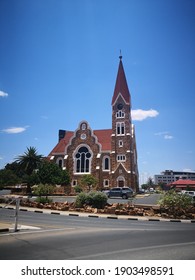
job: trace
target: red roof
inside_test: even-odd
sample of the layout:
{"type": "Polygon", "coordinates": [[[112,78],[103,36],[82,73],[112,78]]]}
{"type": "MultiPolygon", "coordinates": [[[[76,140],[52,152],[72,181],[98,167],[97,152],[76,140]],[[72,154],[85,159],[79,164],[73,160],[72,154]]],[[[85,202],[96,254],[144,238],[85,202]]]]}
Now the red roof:
{"type": "MultiPolygon", "coordinates": [[[[93,132],[96,137],[97,137],[98,141],[98,143],[100,143],[102,147],[102,151],[110,151],[111,149],[111,139],[112,129],[106,129],[102,130],[94,130],[93,132]]],[[[65,136],[64,138],[60,140],[60,141],[53,149],[50,153],[49,156],[50,156],[54,153],[61,153],[63,154],[67,145],[68,145],[71,138],[74,134],[74,132],[70,131],[66,131],[65,136]]]]}
{"type": "Polygon", "coordinates": [[[127,83],[125,74],[121,58],[120,56],[120,59],[118,71],[114,92],[114,94],[112,100],[112,105],[114,104],[120,92],[124,99],[127,104],[130,104],[130,93],[128,88],[128,84],[127,83]]]}
{"type": "Polygon", "coordinates": [[[66,131],[65,137],[58,142],[58,143],[53,149],[50,153],[49,155],[53,154],[54,153],[64,153],[65,149],[65,148],[69,142],[70,138],[74,135],[74,132],[70,131],[66,131]]]}
{"type": "Polygon", "coordinates": [[[195,180],[184,179],[180,179],[176,181],[170,184],[174,186],[176,185],[177,186],[181,185],[180,186],[186,185],[184,186],[189,185],[195,185],[195,180]]]}
{"type": "Polygon", "coordinates": [[[111,139],[112,129],[106,129],[104,130],[95,130],[93,131],[96,136],[97,136],[98,140],[98,141],[102,146],[102,150],[105,151],[111,150],[111,139]]]}

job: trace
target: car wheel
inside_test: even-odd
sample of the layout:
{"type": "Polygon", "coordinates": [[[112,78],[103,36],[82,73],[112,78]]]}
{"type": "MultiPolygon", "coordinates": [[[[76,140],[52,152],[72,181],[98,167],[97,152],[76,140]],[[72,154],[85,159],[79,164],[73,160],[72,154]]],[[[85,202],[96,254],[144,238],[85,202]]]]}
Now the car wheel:
{"type": "Polygon", "coordinates": [[[127,197],[124,193],[124,195],[122,195],[122,199],[127,199],[127,197]]]}

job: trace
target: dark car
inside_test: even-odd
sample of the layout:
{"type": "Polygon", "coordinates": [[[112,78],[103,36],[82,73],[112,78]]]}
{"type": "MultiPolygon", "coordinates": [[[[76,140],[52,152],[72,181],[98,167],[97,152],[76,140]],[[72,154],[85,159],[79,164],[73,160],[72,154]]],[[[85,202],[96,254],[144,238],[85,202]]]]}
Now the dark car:
{"type": "Polygon", "coordinates": [[[133,196],[133,189],[128,187],[117,187],[113,188],[108,191],[106,192],[108,193],[106,193],[109,198],[114,197],[119,197],[125,199],[127,199],[133,196]]]}

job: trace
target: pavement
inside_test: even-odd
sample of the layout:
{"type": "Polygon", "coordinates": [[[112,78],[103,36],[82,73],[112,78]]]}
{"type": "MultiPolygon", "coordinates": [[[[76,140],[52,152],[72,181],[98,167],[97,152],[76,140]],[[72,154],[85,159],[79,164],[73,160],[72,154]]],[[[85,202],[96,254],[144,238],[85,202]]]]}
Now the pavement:
{"type": "MultiPolygon", "coordinates": [[[[34,208],[26,207],[21,207],[20,206],[19,211],[28,211],[38,213],[43,213],[55,215],[74,216],[86,217],[95,218],[119,219],[133,220],[136,221],[142,221],[163,222],[174,222],[191,223],[195,223],[195,220],[172,219],[167,219],[159,217],[153,216],[136,216],[108,214],[102,214],[96,213],[98,214],[82,212],[70,211],[54,211],[47,209],[34,208]]],[[[0,221],[0,233],[12,231],[13,233],[14,229],[14,221],[9,223],[5,223],[0,221]]],[[[22,225],[18,224],[18,230],[25,229],[40,229],[36,227],[22,225]]],[[[0,208],[3,208],[7,205],[3,204],[0,204],[0,208]]],[[[15,209],[15,207],[9,206],[8,209],[15,209]]]]}
{"type": "Polygon", "coordinates": [[[0,233],[3,232],[8,232],[10,228],[10,224],[6,223],[0,222],[0,233]]]}

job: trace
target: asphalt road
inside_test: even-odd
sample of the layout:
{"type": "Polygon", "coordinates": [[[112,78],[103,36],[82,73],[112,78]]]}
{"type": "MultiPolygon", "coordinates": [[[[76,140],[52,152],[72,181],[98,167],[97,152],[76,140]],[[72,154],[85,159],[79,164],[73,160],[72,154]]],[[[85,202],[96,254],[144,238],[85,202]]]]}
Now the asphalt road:
{"type": "MultiPolygon", "coordinates": [[[[157,204],[158,201],[160,197],[160,194],[153,193],[151,194],[146,194],[145,196],[143,195],[138,195],[134,198],[133,199],[133,203],[136,204],[157,204]]],[[[66,201],[71,202],[75,201],[75,197],[69,196],[53,196],[51,197],[54,202],[62,202],[66,201]]],[[[110,198],[112,199],[108,199],[108,203],[112,204],[113,203],[125,203],[131,200],[132,199],[126,199],[114,198],[110,198]]],[[[3,195],[8,195],[10,194],[10,190],[0,190],[0,196],[3,195]]],[[[33,200],[37,197],[32,197],[31,200],[33,200]]]]}
{"type": "MultiPolygon", "coordinates": [[[[184,260],[195,260],[195,223],[185,223],[138,221],[126,220],[120,219],[116,220],[103,218],[85,217],[78,217],[36,213],[32,212],[21,212],[19,218],[19,223],[26,226],[36,227],[34,228],[24,229],[15,233],[5,233],[0,235],[0,259],[9,260],[23,259],[28,260],[55,259],[53,260],[68,259],[87,259],[91,260],[118,259],[151,260],[149,259],[159,260],[171,260],[175,259],[184,260]]],[[[5,209],[1,209],[1,214],[0,219],[7,222],[14,219],[9,216],[13,215],[13,210],[5,209]]]]}
{"type": "MultiPolygon", "coordinates": [[[[154,194],[146,194],[145,196],[143,195],[138,195],[134,198],[133,198],[132,202],[135,204],[157,204],[158,201],[160,197],[160,194],[152,193],[154,194]]],[[[54,202],[62,202],[66,201],[71,202],[75,201],[75,197],[69,196],[61,196],[55,197],[57,196],[53,196],[51,197],[54,202]]],[[[113,203],[126,203],[131,201],[131,197],[130,199],[114,198],[109,198],[108,201],[108,203],[112,204],[113,203]]],[[[31,199],[33,200],[36,198],[34,197],[31,199]]]]}

